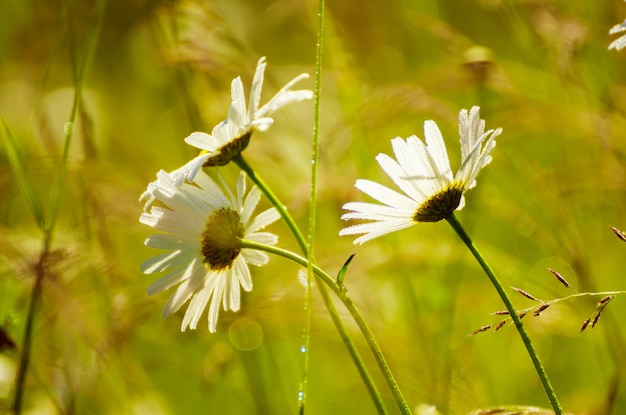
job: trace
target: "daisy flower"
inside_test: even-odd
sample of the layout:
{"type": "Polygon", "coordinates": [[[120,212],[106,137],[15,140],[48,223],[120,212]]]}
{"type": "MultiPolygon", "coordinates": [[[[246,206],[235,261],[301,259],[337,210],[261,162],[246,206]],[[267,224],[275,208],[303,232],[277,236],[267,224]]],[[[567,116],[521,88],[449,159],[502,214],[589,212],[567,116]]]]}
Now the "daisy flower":
{"type": "Polygon", "coordinates": [[[220,303],[224,310],[238,311],[240,307],[240,288],[247,292],[252,289],[251,273],[248,264],[259,266],[268,263],[268,256],[263,252],[241,248],[239,240],[244,239],[270,245],[277,243],[277,236],[260,230],[280,218],[277,212],[273,207],[253,217],[253,212],[260,199],[261,192],[254,186],[246,196],[245,174],[241,173],[237,183],[236,196],[228,190],[224,191],[203,171],[197,172],[192,183],[186,182],[178,185],[169,173],[161,171],[157,174],[158,180],[152,184],[152,196],[156,199],[149,212],[141,214],[140,222],[163,232],[147,237],[145,245],[166,251],[143,263],[141,269],[146,274],[167,271],[165,275],[151,285],[147,291],[151,295],[176,287],[162,311],[165,318],[179,310],[189,300],[180,331],[195,328],[208,305],[208,329],[215,333],[220,303]]]}
{"type": "Polygon", "coordinates": [[[264,56],[258,62],[252,84],[249,100],[248,109],[246,105],[242,82],[240,76],[233,80],[231,86],[232,102],[230,106],[227,118],[215,127],[210,134],[202,132],[194,132],[186,138],[185,142],[210,154],[204,165],[209,166],[221,166],[226,164],[247,147],[252,132],[256,130],[265,131],[273,124],[273,120],[270,116],[277,110],[290,103],[311,99],[314,94],[309,90],[291,90],[294,84],[303,79],[308,78],[308,74],[304,73],[298,76],[289,82],[268,102],[259,108],[260,98],[266,64],[264,56]]]}
{"type": "MultiPolygon", "coordinates": [[[[608,49],[615,49],[618,51],[626,47],[626,35],[622,35],[622,36],[613,41],[609,46],[608,49]]],[[[626,31],[626,21],[616,25],[610,29],[609,34],[613,35],[619,33],[626,31]]]]}
{"type": "Polygon", "coordinates": [[[461,164],[457,172],[453,175],[442,135],[436,123],[430,120],[425,121],[424,126],[425,143],[414,135],[404,139],[397,137],[391,140],[396,160],[385,154],[380,154],[375,158],[384,171],[405,194],[402,194],[370,180],[357,180],[355,187],[383,204],[356,202],[346,203],[343,208],[349,211],[342,216],[343,220],[355,219],[371,221],[346,227],[340,231],[340,235],[362,235],[353,242],[359,244],[389,233],[409,227],[418,222],[434,222],[444,219],[464,206],[464,193],[476,185],[475,179],[480,170],[491,161],[490,151],[495,147],[495,139],[501,132],[501,128],[485,131],[485,124],[479,115],[479,107],[473,107],[470,111],[462,110],[459,115],[459,127],[461,150],[461,164]]]}

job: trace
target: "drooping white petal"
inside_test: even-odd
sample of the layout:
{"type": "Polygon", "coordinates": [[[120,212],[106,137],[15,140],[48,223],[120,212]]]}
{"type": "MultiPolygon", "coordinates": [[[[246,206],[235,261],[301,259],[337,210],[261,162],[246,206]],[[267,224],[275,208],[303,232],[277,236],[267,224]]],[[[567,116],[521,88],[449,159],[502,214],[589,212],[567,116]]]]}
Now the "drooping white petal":
{"type": "Polygon", "coordinates": [[[260,251],[253,250],[247,249],[241,250],[241,255],[243,256],[247,263],[253,265],[257,266],[261,266],[267,264],[269,260],[268,255],[260,251]]]}
{"type": "MultiPolygon", "coordinates": [[[[233,273],[236,278],[236,281],[234,281],[233,285],[241,286],[247,292],[251,291],[253,286],[250,271],[246,263],[245,257],[238,257],[235,261],[233,265],[233,273]]],[[[236,311],[239,307],[239,297],[236,301],[237,306],[235,310],[232,305],[236,302],[231,300],[231,310],[236,311]]]]}
{"type": "Polygon", "coordinates": [[[174,270],[153,283],[147,288],[148,295],[153,295],[166,290],[180,283],[180,282],[189,280],[192,276],[202,271],[194,257],[182,270],[179,268],[174,270]]]}
{"type": "MultiPolygon", "coordinates": [[[[215,286],[218,282],[217,278],[212,278],[208,275],[208,284],[196,291],[191,299],[184,316],[181,326],[181,331],[185,331],[188,326],[191,329],[195,329],[199,320],[201,317],[211,297],[214,292],[215,286]]],[[[213,294],[212,302],[216,301],[213,294]]]]}
{"type": "MultiPolygon", "coordinates": [[[[219,309],[225,288],[226,281],[229,273],[225,272],[220,274],[220,278],[216,278],[216,282],[215,287],[213,293],[213,297],[209,307],[208,320],[208,328],[210,332],[215,332],[218,318],[219,309]]],[[[189,328],[195,329],[195,325],[189,328]]]]}

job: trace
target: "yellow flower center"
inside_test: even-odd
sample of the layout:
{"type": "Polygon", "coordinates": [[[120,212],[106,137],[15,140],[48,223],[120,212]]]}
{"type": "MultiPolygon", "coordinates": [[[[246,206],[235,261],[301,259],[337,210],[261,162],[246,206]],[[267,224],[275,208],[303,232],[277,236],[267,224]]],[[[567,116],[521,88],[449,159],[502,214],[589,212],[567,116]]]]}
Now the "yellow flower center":
{"type": "Polygon", "coordinates": [[[229,163],[232,159],[238,155],[248,146],[252,132],[248,132],[242,136],[231,141],[226,144],[219,150],[220,152],[206,161],[203,166],[204,167],[223,166],[229,163]]]}
{"type": "Polygon", "coordinates": [[[463,183],[452,183],[442,190],[429,198],[420,205],[413,217],[413,220],[420,222],[436,222],[446,218],[448,216],[459,206],[464,188],[463,183]]]}
{"type": "Polygon", "coordinates": [[[202,237],[201,250],[204,258],[203,262],[213,270],[223,270],[231,267],[235,258],[239,255],[241,248],[238,240],[244,236],[244,230],[239,213],[229,207],[224,207],[215,211],[208,219],[202,237]]]}

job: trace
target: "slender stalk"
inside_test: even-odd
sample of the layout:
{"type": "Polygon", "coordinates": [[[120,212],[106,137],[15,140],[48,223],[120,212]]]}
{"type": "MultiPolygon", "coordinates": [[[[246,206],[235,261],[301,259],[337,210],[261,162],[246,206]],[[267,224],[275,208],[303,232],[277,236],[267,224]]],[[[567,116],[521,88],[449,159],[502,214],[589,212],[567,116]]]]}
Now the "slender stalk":
{"type": "MultiPolygon", "coordinates": [[[[314,113],[311,173],[310,204],[308,230],[308,239],[306,255],[308,263],[307,270],[307,280],[305,301],[306,321],[304,336],[304,354],[303,371],[300,389],[299,412],[303,415],[306,403],[308,386],[308,372],[310,356],[310,337],[312,317],[312,280],[313,276],[312,265],[314,261],[314,237],[316,225],[318,161],[319,157],[319,134],[321,95],[321,71],[323,51],[324,17],[324,0],[318,0],[318,21],[316,63],[316,78],[314,94],[314,113]]],[[[340,320],[330,296],[326,290],[321,290],[325,304],[336,326],[340,320]]],[[[344,342],[348,337],[346,332],[340,334],[344,342]]]]}
{"type": "Polygon", "coordinates": [[[558,415],[562,415],[563,411],[547,374],[530,338],[509,297],[498,278],[478,250],[469,236],[453,213],[451,213],[446,219],[474,256],[489,278],[492,284],[495,288],[504,304],[521,337],[554,411],[558,415]]]}
{"type": "MultiPolygon", "coordinates": [[[[352,301],[345,290],[343,290],[338,286],[333,278],[315,264],[310,264],[314,273],[325,285],[329,287],[342,302],[348,310],[362,333],[387,383],[402,414],[405,415],[411,415],[411,411],[402,394],[387,362],[371,330],[356,306],[352,301]]],[[[241,246],[245,248],[260,250],[280,256],[290,260],[304,267],[309,266],[308,260],[290,251],[278,247],[266,245],[246,240],[240,240],[241,246]]],[[[365,372],[367,372],[360,360],[359,364],[355,361],[360,372],[362,367],[365,372]]],[[[323,286],[318,283],[318,287],[323,286]]],[[[375,388],[372,383],[372,388],[375,388]]]]}
{"type": "MultiPolygon", "coordinates": [[[[33,330],[35,315],[41,297],[48,259],[64,191],[70,145],[73,134],[73,129],[82,97],[82,87],[85,74],[96,47],[101,27],[106,4],[106,0],[98,0],[92,12],[92,25],[86,39],[85,52],[78,68],[73,67],[75,76],[75,87],[72,107],[66,124],[61,161],[49,195],[49,209],[44,218],[42,230],[43,234],[43,247],[38,261],[35,267],[35,279],[32,289],[25,322],[20,359],[15,378],[13,400],[11,404],[11,410],[13,414],[18,415],[22,413],[22,407],[26,377],[29,368],[33,339],[33,330]]],[[[73,54],[74,50],[70,47],[71,60],[74,65],[73,54]]]]}
{"type": "Polygon", "coordinates": [[[16,374],[14,386],[15,388],[11,410],[13,414],[18,415],[22,413],[22,406],[26,376],[30,361],[30,353],[32,346],[34,317],[37,305],[41,296],[43,280],[45,275],[45,264],[49,254],[48,239],[47,237],[43,244],[45,245],[35,266],[35,280],[31,292],[30,301],[27,313],[24,332],[22,342],[22,351],[16,374]]]}

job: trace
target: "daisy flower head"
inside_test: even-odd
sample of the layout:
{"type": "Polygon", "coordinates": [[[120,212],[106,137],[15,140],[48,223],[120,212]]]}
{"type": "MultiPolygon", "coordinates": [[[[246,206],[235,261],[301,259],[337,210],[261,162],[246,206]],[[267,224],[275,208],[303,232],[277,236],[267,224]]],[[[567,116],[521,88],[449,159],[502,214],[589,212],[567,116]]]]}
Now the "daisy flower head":
{"type": "MultiPolygon", "coordinates": [[[[626,47],[626,35],[622,35],[611,43],[607,49],[615,49],[618,51],[626,47]]],[[[626,21],[623,22],[616,25],[610,29],[609,34],[611,35],[619,33],[626,31],[626,21]]]]}
{"type": "Polygon", "coordinates": [[[470,111],[462,110],[459,115],[459,127],[461,151],[461,164],[457,172],[453,175],[442,134],[434,121],[428,119],[424,124],[424,141],[413,135],[405,139],[398,137],[390,140],[396,160],[385,154],[379,154],[375,159],[403,194],[372,181],[361,179],[356,181],[355,187],[383,204],[359,202],[349,202],[342,207],[349,212],[342,215],[342,219],[347,220],[353,219],[370,221],[343,228],[339,235],[361,235],[353,243],[360,244],[380,236],[409,227],[418,222],[435,222],[446,218],[456,210],[462,209],[464,205],[464,193],[476,185],[476,177],[481,169],[492,160],[490,153],[495,146],[495,139],[501,132],[501,128],[485,131],[485,122],[479,117],[479,107],[474,106],[470,111]]]}
{"type": "Polygon", "coordinates": [[[239,76],[232,81],[231,88],[232,102],[230,106],[227,118],[216,126],[210,134],[202,132],[194,132],[186,138],[185,142],[211,155],[205,163],[206,166],[223,166],[244,150],[248,145],[252,132],[256,130],[265,131],[273,124],[272,114],[279,109],[288,104],[311,99],[314,94],[309,90],[291,90],[294,84],[309,76],[305,73],[301,74],[289,82],[268,102],[259,108],[260,98],[266,65],[265,56],[258,61],[252,85],[247,109],[242,81],[239,76]]]}
{"type": "Polygon", "coordinates": [[[249,291],[253,288],[249,264],[259,266],[266,264],[269,258],[265,253],[241,247],[240,238],[273,246],[277,241],[277,236],[260,230],[278,219],[278,213],[273,207],[253,217],[253,212],[260,199],[261,193],[255,186],[246,194],[245,173],[240,173],[235,196],[227,188],[223,189],[203,171],[199,171],[191,182],[177,184],[170,174],[160,171],[151,194],[156,198],[149,211],[142,213],[139,221],[161,232],[150,236],[145,240],[145,245],[165,251],[140,265],[143,273],[167,272],[162,277],[151,285],[147,290],[150,296],[175,287],[163,310],[163,317],[169,317],[189,301],[182,323],[181,330],[194,329],[208,305],[208,329],[215,333],[220,303],[224,310],[238,311],[240,307],[240,290],[249,291]]]}

